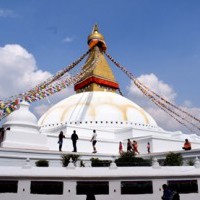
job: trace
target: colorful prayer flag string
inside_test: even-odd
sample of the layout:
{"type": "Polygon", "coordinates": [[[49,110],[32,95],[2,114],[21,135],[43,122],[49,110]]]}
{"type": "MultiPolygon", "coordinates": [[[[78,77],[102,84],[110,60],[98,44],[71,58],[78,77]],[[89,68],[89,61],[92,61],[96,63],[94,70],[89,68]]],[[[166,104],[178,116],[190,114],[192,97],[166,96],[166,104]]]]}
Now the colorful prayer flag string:
{"type": "Polygon", "coordinates": [[[137,79],[132,73],[127,70],[117,62],[106,52],[104,52],[107,57],[120,69],[131,79],[141,92],[151,100],[156,105],[171,116],[172,117],[178,122],[190,130],[196,130],[200,131],[200,126],[199,124],[200,120],[189,113],[185,111],[177,106],[173,104],[151,90],[137,79]]]}

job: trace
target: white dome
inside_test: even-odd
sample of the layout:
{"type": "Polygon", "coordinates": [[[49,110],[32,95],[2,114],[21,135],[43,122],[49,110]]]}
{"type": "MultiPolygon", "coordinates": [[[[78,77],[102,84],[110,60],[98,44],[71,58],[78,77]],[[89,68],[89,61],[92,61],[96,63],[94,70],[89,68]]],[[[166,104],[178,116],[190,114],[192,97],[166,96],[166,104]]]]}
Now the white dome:
{"type": "Polygon", "coordinates": [[[146,112],[140,107],[136,104],[124,97],[115,93],[109,92],[103,92],[97,91],[99,92],[85,92],[73,95],[61,101],[48,110],[39,120],[39,125],[43,126],[51,124],[57,124],[59,123],[74,122],[97,121],[128,122],[136,123],[154,126],[157,126],[155,120],[146,112]]]}
{"type": "Polygon", "coordinates": [[[26,102],[21,102],[19,105],[18,109],[11,113],[6,119],[6,121],[3,126],[6,127],[6,126],[15,125],[21,125],[32,126],[37,127],[37,119],[33,113],[29,111],[29,108],[30,104],[26,102]]]}

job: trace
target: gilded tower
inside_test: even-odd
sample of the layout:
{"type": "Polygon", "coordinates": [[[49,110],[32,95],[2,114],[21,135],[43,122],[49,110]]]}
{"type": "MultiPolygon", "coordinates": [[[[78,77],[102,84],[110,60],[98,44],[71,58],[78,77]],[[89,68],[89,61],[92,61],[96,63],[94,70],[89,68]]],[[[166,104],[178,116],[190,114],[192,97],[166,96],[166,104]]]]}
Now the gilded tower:
{"type": "MultiPolygon", "coordinates": [[[[103,91],[116,92],[117,89],[119,89],[119,86],[115,79],[114,75],[108,63],[105,58],[104,53],[105,50],[106,52],[106,44],[104,40],[104,36],[100,33],[99,32],[98,27],[96,24],[93,29],[91,34],[88,37],[88,44],[91,49],[91,51],[86,62],[87,63],[92,63],[92,62],[96,56],[97,53],[98,55],[98,59],[96,65],[96,67],[91,71],[85,74],[83,78],[75,85],[75,89],[76,93],[91,91],[103,91]]],[[[83,69],[88,66],[86,64],[83,68],[83,69]]]]}

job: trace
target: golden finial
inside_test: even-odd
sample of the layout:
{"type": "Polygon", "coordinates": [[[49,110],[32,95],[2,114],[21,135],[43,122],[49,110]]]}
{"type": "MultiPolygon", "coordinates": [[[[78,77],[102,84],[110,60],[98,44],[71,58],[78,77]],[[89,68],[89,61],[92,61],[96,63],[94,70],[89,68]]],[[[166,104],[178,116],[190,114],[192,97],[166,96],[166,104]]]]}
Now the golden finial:
{"type": "Polygon", "coordinates": [[[96,23],[93,28],[92,33],[97,32],[99,32],[98,27],[98,25],[96,23]]]}
{"type": "Polygon", "coordinates": [[[100,33],[99,32],[98,26],[99,25],[95,24],[92,30],[92,32],[88,37],[88,43],[90,47],[91,48],[96,45],[99,44],[101,44],[102,49],[105,50],[107,49],[105,48],[107,48],[104,40],[104,36],[100,33]],[[91,42],[93,41],[95,40],[95,42],[91,42]]]}

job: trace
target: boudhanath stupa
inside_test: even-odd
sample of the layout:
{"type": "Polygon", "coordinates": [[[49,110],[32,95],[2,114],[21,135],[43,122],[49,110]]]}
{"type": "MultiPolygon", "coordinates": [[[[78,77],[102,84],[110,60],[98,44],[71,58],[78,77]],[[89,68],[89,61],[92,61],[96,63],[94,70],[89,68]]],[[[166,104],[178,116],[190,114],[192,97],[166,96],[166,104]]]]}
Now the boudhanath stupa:
{"type": "Polygon", "coordinates": [[[124,150],[126,150],[127,140],[136,140],[139,145],[139,152],[143,154],[147,153],[147,144],[149,141],[151,148],[151,152],[161,152],[182,150],[183,143],[187,137],[192,144],[192,149],[200,149],[200,137],[195,134],[185,134],[180,131],[171,132],[165,130],[158,126],[154,118],[141,107],[132,101],[123,96],[119,92],[119,85],[107,60],[105,55],[106,45],[104,37],[99,31],[97,26],[94,26],[92,32],[88,37],[88,42],[90,49],[87,60],[81,69],[83,73],[74,85],[75,94],[59,102],[51,107],[48,111],[43,114],[39,120],[29,110],[30,104],[24,101],[18,104],[18,108],[7,117],[3,126],[6,131],[1,146],[3,148],[9,148],[47,150],[58,151],[58,135],[62,130],[66,137],[64,140],[62,151],[70,153],[73,149],[71,139],[71,135],[75,129],[79,138],[77,145],[78,152],[93,153],[92,145],[90,141],[94,130],[96,130],[97,136],[97,153],[118,155],[119,141],[123,143],[124,150]]]}

